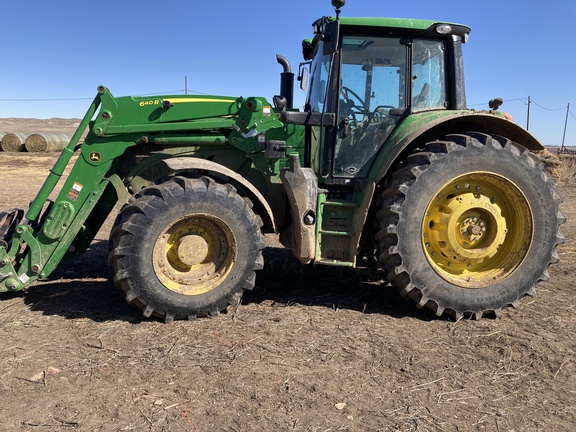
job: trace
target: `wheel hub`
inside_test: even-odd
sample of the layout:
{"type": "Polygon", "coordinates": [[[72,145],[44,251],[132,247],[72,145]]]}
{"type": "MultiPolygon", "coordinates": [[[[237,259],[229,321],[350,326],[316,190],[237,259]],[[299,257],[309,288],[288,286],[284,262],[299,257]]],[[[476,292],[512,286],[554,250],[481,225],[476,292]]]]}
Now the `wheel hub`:
{"type": "Polygon", "coordinates": [[[467,218],[462,222],[462,226],[461,233],[463,238],[471,242],[476,242],[480,240],[483,235],[487,231],[486,222],[475,217],[467,218]]]}
{"type": "Polygon", "coordinates": [[[198,235],[188,235],[183,237],[178,241],[177,248],[177,253],[178,257],[185,265],[192,266],[196,265],[204,261],[208,255],[209,247],[205,239],[198,235]]]}
{"type": "Polygon", "coordinates": [[[507,231],[506,220],[502,215],[501,209],[493,204],[489,198],[477,192],[466,191],[458,195],[448,194],[443,198],[437,199],[443,203],[437,207],[435,218],[438,222],[433,222],[431,227],[434,232],[431,237],[437,239],[436,243],[442,256],[450,263],[460,263],[473,264],[495,255],[503,242],[507,231]]]}
{"type": "Polygon", "coordinates": [[[462,287],[475,288],[492,285],[499,279],[504,278],[520,265],[525,255],[532,236],[532,214],[526,199],[519,189],[510,181],[497,175],[488,173],[473,173],[453,180],[442,187],[428,206],[423,222],[422,237],[424,252],[433,269],[446,280],[462,287]]]}
{"type": "Polygon", "coordinates": [[[236,259],[237,247],[235,238],[228,226],[220,219],[212,215],[198,214],[182,217],[166,227],[156,241],[153,252],[153,265],[156,275],[161,283],[169,290],[186,295],[199,295],[210,291],[222,283],[230,272],[236,259]]]}

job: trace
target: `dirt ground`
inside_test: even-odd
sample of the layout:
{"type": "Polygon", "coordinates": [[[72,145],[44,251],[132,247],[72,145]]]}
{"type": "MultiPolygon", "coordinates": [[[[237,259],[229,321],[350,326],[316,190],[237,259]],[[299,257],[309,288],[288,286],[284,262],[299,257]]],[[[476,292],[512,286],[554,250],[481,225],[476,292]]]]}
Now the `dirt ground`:
{"type": "MultiPolygon", "coordinates": [[[[146,318],[126,304],[112,283],[106,264],[109,220],[88,252],[61,266],[49,280],[31,286],[26,293],[0,294],[0,431],[50,431],[412,431],[573,431],[576,424],[576,330],[575,312],[576,186],[564,183],[558,187],[565,200],[562,209],[569,221],[562,227],[567,242],[559,248],[561,263],[550,268],[551,280],[538,286],[536,298],[524,298],[519,309],[507,308],[499,319],[449,321],[435,318],[402,299],[394,289],[381,283],[382,275],[376,270],[302,266],[272,238],[265,252],[266,266],[258,275],[255,289],[245,296],[240,306],[217,318],[167,324],[146,318]]],[[[0,209],[26,207],[41,185],[57,155],[0,153],[0,209]]]]}

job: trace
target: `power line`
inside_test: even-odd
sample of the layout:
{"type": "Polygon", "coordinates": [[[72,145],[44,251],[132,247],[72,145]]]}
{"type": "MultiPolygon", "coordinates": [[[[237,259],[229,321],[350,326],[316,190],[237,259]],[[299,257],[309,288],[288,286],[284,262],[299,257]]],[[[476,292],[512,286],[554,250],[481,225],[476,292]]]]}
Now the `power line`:
{"type": "MultiPolygon", "coordinates": [[[[0,98],[0,102],[44,102],[67,101],[80,101],[93,100],[93,96],[92,98],[29,98],[16,99],[8,98],[6,99],[0,98]]],[[[179,90],[175,90],[142,94],[131,96],[139,96],[143,97],[148,96],[167,95],[187,92],[202,95],[206,95],[206,93],[190,90],[181,89],[179,90]]]]}
{"type": "MultiPolygon", "coordinates": [[[[565,107],[552,109],[550,108],[545,107],[538,103],[533,99],[529,97],[524,98],[507,99],[502,101],[505,102],[510,102],[519,101],[525,104],[526,105],[528,105],[528,100],[530,100],[530,103],[533,103],[542,109],[553,112],[556,111],[561,111],[565,109],[565,107]]],[[[487,105],[486,101],[485,103],[473,104],[468,104],[469,107],[479,106],[483,105],[487,105]]]]}
{"type": "MultiPolygon", "coordinates": [[[[525,102],[527,98],[516,98],[514,99],[507,99],[502,101],[505,102],[509,102],[520,101],[526,104],[528,103],[526,102],[525,102]]],[[[485,103],[469,104],[467,105],[470,107],[479,106],[483,105],[487,105],[487,102],[483,102],[485,103]]]]}
{"type": "Polygon", "coordinates": [[[531,100],[532,104],[533,103],[542,109],[553,112],[556,111],[560,111],[565,109],[564,107],[556,109],[552,109],[544,107],[536,102],[532,99],[531,100]]]}
{"type": "Polygon", "coordinates": [[[63,101],[76,101],[91,100],[94,98],[51,98],[41,99],[38,98],[34,99],[0,99],[0,102],[42,102],[63,101]]]}

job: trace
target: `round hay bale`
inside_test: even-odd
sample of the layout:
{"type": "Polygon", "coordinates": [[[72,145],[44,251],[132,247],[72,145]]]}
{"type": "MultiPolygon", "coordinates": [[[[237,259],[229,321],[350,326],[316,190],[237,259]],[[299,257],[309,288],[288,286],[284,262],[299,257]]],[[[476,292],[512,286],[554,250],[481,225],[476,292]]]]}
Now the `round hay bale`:
{"type": "Polygon", "coordinates": [[[70,139],[66,134],[56,133],[35,133],[28,136],[25,141],[25,147],[28,152],[53,152],[60,151],[66,147],[70,140],[70,139]]]}
{"type": "Polygon", "coordinates": [[[4,151],[9,152],[26,151],[24,143],[29,134],[21,133],[6,133],[2,138],[1,143],[0,141],[0,146],[4,151]]]}

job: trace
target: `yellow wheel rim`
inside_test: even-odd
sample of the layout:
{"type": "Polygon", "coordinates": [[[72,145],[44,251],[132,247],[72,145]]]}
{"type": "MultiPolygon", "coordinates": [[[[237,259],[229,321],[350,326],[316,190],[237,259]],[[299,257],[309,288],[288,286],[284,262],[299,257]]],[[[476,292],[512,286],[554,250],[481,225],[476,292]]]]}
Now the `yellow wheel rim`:
{"type": "Polygon", "coordinates": [[[523,262],[532,240],[533,230],[533,216],[527,199],[517,186],[507,179],[493,173],[477,172],[458,177],[442,186],[427,207],[422,226],[422,243],[427,260],[437,274],[447,281],[462,288],[481,288],[493,285],[506,278],[523,262]]]}
{"type": "Polygon", "coordinates": [[[237,246],[235,238],[228,226],[220,219],[210,215],[197,214],[180,218],[165,228],[156,241],[153,251],[153,264],[154,270],[159,280],[167,289],[183,295],[199,295],[210,291],[220,285],[230,272],[236,259],[237,253],[237,246]]]}

